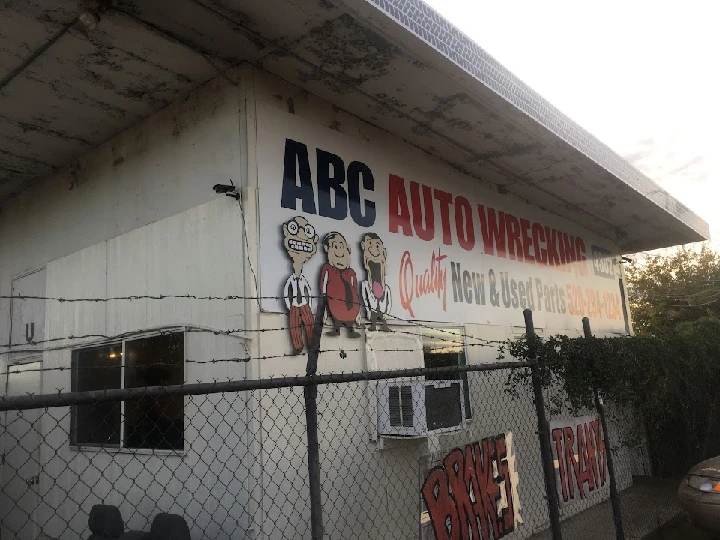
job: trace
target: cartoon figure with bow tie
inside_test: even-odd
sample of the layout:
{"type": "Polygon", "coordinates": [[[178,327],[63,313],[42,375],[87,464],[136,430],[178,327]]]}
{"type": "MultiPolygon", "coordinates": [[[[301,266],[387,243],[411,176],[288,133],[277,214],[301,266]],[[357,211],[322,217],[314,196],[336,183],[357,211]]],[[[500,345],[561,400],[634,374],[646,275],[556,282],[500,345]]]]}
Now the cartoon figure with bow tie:
{"type": "Polygon", "coordinates": [[[289,326],[294,354],[300,354],[306,346],[310,347],[314,323],[312,309],[312,297],[310,284],[302,272],[305,264],[317,251],[319,237],[316,233],[314,228],[304,217],[298,216],[285,223],[282,227],[284,238],[283,243],[287,253],[292,262],[293,272],[287,279],[283,291],[283,296],[289,315],[289,326]],[[305,333],[305,342],[302,338],[305,333]]]}

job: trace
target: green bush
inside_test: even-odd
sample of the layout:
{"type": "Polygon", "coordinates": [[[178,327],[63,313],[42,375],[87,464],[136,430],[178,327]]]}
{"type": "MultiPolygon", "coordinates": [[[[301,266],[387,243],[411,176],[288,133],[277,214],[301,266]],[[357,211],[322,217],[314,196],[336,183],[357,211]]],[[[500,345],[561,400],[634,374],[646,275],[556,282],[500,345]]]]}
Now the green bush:
{"type": "MultiPolygon", "coordinates": [[[[623,436],[623,444],[634,446],[646,441],[653,475],[668,477],[682,477],[691,466],[702,460],[720,454],[720,319],[711,316],[679,324],[657,337],[575,338],[560,335],[541,340],[536,337],[509,342],[504,352],[520,360],[530,360],[535,349],[544,388],[560,387],[564,389],[572,409],[594,409],[593,392],[594,386],[605,401],[632,415],[634,422],[633,432],[623,436]]],[[[508,392],[531,391],[529,372],[517,370],[507,378],[508,392]]],[[[549,403],[549,407],[560,407],[563,403],[549,403]]]]}

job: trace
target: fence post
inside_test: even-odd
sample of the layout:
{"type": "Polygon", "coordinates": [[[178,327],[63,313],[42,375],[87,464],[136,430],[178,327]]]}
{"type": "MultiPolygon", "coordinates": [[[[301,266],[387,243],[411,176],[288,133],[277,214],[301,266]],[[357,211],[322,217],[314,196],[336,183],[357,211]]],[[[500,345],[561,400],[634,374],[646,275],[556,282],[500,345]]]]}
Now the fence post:
{"type": "MultiPolygon", "coordinates": [[[[323,521],[321,491],[317,409],[317,384],[304,386],[304,393],[306,417],[308,456],[308,472],[310,499],[311,521],[311,540],[321,540],[323,536],[323,521]]],[[[306,376],[312,376],[316,375],[326,305],[324,296],[320,296],[315,317],[312,338],[308,348],[308,358],[306,370],[306,376]]]]}
{"type": "MultiPolygon", "coordinates": [[[[591,356],[591,368],[593,380],[593,389],[595,405],[600,417],[606,451],[608,472],[610,477],[610,495],[617,540],[624,540],[625,538],[621,514],[619,495],[617,489],[613,459],[606,419],[604,404],[600,398],[596,383],[597,379],[597,374],[594,356],[591,356]]],[[[584,317],[582,321],[584,336],[587,339],[592,338],[589,317],[584,317]]]]}
{"type": "Polygon", "coordinates": [[[530,353],[531,370],[538,427],[538,434],[540,445],[551,530],[553,540],[562,540],[562,534],[559,513],[559,503],[555,479],[555,472],[550,439],[549,426],[546,415],[544,399],[538,361],[537,350],[532,340],[535,335],[532,312],[529,308],[523,311],[528,342],[531,348],[530,353]]]}

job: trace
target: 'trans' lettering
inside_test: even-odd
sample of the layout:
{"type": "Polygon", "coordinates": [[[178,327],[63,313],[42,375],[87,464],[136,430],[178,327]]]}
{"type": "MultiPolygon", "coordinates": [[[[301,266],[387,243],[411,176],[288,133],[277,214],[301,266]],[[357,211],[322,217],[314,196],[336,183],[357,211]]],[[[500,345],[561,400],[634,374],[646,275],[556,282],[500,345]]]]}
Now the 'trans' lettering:
{"type": "Polygon", "coordinates": [[[566,424],[561,421],[554,421],[551,430],[551,435],[555,448],[555,458],[559,475],[559,494],[565,503],[578,499],[584,499],[592,492],[605,486],[607,478],[607,450],[605,446],[601,423],[598,418],[582,418],[568,420],[566,424]]]}

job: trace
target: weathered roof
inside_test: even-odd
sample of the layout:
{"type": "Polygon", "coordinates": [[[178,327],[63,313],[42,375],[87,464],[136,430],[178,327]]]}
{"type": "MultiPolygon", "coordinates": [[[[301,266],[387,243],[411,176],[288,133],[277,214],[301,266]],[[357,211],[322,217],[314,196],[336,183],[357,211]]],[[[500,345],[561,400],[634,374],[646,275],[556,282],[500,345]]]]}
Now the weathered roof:
{"type": "Polygon", "coordinates": [[[105,11],[96,27],[88,31],[76,20],[88,3],[74,0],[31,0],[3,8],[0,29],[0,201],[8,198],[28,182],[66,165],[84,153],[239,62],[249,61],[404,139],[462,169],[615,240],[628,252],[700,240],[709,237],[708,224],[555,108],[420,0],[178,0],[157,3],[151,0],[117,0],[105,11]]]}

